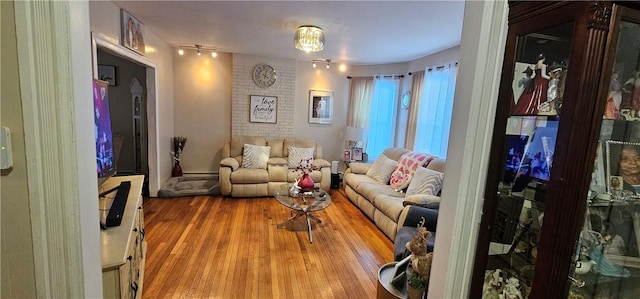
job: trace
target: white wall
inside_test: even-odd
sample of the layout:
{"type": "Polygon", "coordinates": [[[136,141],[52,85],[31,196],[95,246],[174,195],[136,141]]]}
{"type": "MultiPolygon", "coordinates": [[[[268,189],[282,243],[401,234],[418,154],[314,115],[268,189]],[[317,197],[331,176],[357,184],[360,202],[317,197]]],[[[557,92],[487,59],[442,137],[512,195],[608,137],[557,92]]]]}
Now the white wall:
{"type": "MultiPolygon", "coordinates": [[[[165,42],[159,38],[147,28],[145,32],[145,52],[144,57],[153,62],[157,67],[155,73],[157,77],[151,76],[148,68],[146,82],[148,98],[147,107],[149,135],[149,167],[150,175],[149,186],[151,197],[156,195],[161,183],[167,180],[171,175],[171,170],[173,163],[170,153],[171,149],[170,142],[174,134],[174,112],[173,49],[165,42]]],[[[120,34],[120,8],[110,1],[89,1],[90,15],[90,27],[93,32],[101,33],[112,43],[118,45],[120,34]]]]}
{"type": "Polygon", "coordinates": [[[194,51],[186,50],[185,55],[181,56],[174,51],[174,123],[176,136],[188,137],[180,163],[184,174],[200,174],[217,173],[221,156],[222,144],[230,139],[231,113],[232,54],[219,52],[216,59],[207,54],[198,57],[194,51]]]}

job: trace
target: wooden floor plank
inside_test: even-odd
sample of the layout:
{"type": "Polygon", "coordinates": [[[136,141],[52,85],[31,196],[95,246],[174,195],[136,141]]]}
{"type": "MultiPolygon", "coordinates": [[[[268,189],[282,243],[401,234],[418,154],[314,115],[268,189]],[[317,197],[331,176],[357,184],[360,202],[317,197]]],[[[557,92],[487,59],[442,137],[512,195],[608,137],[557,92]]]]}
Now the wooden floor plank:
{"type": "Polygon", "coordinates": [[[332,204],[325,210],[313,213],[323,221],[312,225],[313,243],[309,242],[306,220],[302,217],[283,228],[276,227],[291,216],[291,211],[270,197],[260,198],[227,198],[219,196],[198,196],[175,198],[153,198],[144,200],[146,238],[148,246],[143,297],[150,298],[376,298],[377,272],[380,266],[392,260],[393,244],[365,215],[346,198],[342,190],[332,190],[332,204]]]}

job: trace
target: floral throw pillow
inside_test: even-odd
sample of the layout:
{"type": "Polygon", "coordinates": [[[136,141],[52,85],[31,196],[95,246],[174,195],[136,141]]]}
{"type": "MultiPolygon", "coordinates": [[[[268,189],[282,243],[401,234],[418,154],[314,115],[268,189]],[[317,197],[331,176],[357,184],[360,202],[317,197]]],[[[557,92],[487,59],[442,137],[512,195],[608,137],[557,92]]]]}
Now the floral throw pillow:
{"type": "Polygon", "coordinates": [[[415,152],[406,152],[399,158],[397,166],[395,170],[398,170],[405,174],[409,174],[409,175],[413,176],[415,172],[418,167],[424,167],[435,157],[428,155],[424,154],[415,152]]]}
{"type": "Polygon", "coordinates": [[[390,180],[390,185],[394,190],[399,192],[408,187],[409,184],[412,178],[413,177],[409,174],[405,174],[399,170],[395,170],[391,175],[390,180]]]}

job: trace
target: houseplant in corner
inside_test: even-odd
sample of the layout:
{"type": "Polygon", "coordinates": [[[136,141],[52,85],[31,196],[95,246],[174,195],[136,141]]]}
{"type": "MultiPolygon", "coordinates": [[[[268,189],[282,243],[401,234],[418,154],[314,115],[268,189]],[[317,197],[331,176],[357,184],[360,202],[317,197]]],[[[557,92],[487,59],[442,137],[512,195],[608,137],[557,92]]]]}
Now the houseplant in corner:
{"type": "Polygon", "coordinates": [[[418,231],[406,245],[406,247],[411,253],[411,264],[413,273],[408,276],[407,287],[408,298],[414,298],[419,299],[423,296],[429,281],[431,266],[433,257],[433,253],[427,253],[427,242],[431,236],[431,233],[424,226],[426,219],[422,218],[418,225],[418,231]]]}

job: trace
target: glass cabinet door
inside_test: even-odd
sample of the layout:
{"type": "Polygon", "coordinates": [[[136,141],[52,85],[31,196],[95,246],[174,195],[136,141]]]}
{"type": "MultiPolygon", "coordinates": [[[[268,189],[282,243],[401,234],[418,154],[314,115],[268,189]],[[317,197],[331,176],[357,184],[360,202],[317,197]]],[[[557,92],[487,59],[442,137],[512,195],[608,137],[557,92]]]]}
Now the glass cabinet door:
{"type": "Polygon", "coordinates": [[[501,176],[497,189],[497,208],[489,247],[487,264],[485,271],[485,298],[491,298],[491,292],[499,292],[505,297],[505,287],[512,287],[515,298],[528,296],[536,266],[541,227],[545,216],[545,211],[554,161],[555,148],[559,146],[557,138],[559,121],[562,116],[562,106],[566,75],[570,67],[570,54],[574,22],[569,22],[517,37],[511,91],[512,102],[506,124],[501,176]]]}
{"type": "Polygon", "coordinates": [[[570,276],[569,298],[640,298],[640,87],[640,14],[636,11],[614,6],[613,21],[608,55],[606,59],[599,96],[600,103],[604,107],[592,177],[588,192],[584,223],[580,231],[573,260],[573,272],[570,276]]]}

